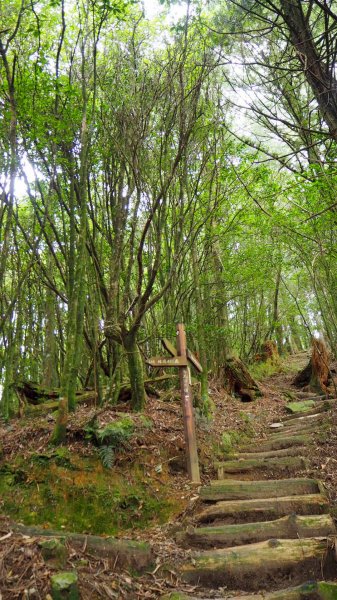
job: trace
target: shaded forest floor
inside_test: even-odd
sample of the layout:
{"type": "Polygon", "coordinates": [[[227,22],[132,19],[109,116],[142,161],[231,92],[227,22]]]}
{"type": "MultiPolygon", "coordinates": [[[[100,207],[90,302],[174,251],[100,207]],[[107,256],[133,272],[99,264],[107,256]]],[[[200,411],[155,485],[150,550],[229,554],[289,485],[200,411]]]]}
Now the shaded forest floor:
{"type": "MultiPolygon", "coordinates": [[[[46,599],[49,592],[50,576],[56,569],[43,560],[38,543],[38,536],[24,535],[13,530],[13,523],[22,523],[44,529],[54,529],[91,534],[106,534],[128,539],[150,541],[154,554],[154,563],[150,571],[138,577],[116,567],[107,559],[98,559],[89,554],[85,546],[80,551],[69,545],[66,569],[77,569],[82,599],[108,598],[121,599],[160,598],[161,594],[180,588],[199,596],[199,589],[179,583],[176,568],[188,553],[175,543],[175,533],[191,521],[198,502],[197,488],[189,483],[185,473],[183,431],[179,396],[174,393],[170,396],[165,393],[166,401],[150,397],[143,415],[132,415],[127,404],[103,409],[86,406],[79,407],[70,419],[67,445],[57,450],[50,448],[49,441],[54,422],[54,414],[12,421],[0,427],[1,452],[0,467],[0,588],[2,600],[18,598],[46,599]],[[131,424],[130,435],[121,436],[113,454],[111,468],[104,467],[92,433],[118,422],[131,424]]],[[[210,390],[214,406],[213,420],[208,421],[200,417],[196,420],[202,477],[203,484],[214,477],[213,462],[224,453],[266,431],[269,424],[285,414],[285,405],[292,397],[291,381],[293,376],[307,361],[308,355],[304,353],[284,359],[281,369],[261,382],[263,396],[252,403],[242,403],[211,383],[210,390]]],[[[332,426],[327,443],[313,438],[309,468],[300,475],[319,477],[325,484],[336,508],[337,480],[337,430],[332,426]]],[[[224,597],[226,590],[207,591],[207,598],[224,597]]],[[[334,410],[333,424],[337,418],[334,410]]]]}

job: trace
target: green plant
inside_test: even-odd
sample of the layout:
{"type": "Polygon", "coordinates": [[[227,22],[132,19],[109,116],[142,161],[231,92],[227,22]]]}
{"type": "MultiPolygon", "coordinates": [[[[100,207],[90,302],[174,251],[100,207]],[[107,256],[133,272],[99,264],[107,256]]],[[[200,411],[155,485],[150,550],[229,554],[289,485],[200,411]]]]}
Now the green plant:
{"type": "Polygon", "coordinates": [[[239,444],[242,439],[240,432],[234,430],[230,430],[223,433],[221,443],[221,448],[222,452],[229,453],[233,450],[235,446],[239,444]]]}
{"type": "Polygon", "coordinates": [[[266,361],[252,364],[249,368],[250,372],[253,378],[260,381],[276,373],[279,373],[283,371],[283,366],[279,363],[273,363],[269,360],[266,361]]]}
{"type": "Polygon", "coordinates": [[[134,423],[129,417],[125,417],[117,421],[110,423],[103,428],[96,431],[96,437],[99,445],[103,445],[103,443],[112,447],[113,448],[117,448],[124,445],[125,446],[128,439],[132,436],[134,429],[134,423]]]}
{"type": "Polygon", "coordinates": [[[111,469],[114,461],[115,450],[127,447],[127,443],[134,431],[134,422],[130,417],[126,416],[108,424],[102,428],[98,428],[97,421],[90,422],[85,428],[86,438],[94,442],[99,448],[98,452],[101,459],[102,463],[105,468],[111,469]]]}
{"type": "Polygon", "coordinates": [[[110,469],[112,468],[114,461],[114,451],[112,447],[108,445],[102,445],[98,450],[99,455],[102,463],[105,468],[110,469]]]}

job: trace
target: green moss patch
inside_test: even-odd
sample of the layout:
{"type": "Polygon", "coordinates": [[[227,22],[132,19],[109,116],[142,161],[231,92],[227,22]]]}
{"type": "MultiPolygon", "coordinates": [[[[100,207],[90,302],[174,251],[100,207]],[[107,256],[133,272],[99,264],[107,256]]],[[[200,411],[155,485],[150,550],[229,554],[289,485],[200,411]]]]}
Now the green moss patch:
{"type": "Polygon", "coordinates": [[[28,462],[18,457],[15,464],[2,465],[0,472],[0,492],[3,502],[3,512],[16,521],[22,522],[27,525],[38,525],[58,530],[63,529],[71,531],[113,535],[124,530],[129,530],[134,527],[143,528],[153,524],[165,522],[176,508],[166,495],[164,485],[160,491],[160,495],[144,479],[143,470],[136,465],[128,466],[128,478],[122,470],[109,471],[103,468],[98,456],[87,458],[74,454],[69,457],[66,451],[62,457],[58,452],[38,458],[34,454],[28,462]]]}

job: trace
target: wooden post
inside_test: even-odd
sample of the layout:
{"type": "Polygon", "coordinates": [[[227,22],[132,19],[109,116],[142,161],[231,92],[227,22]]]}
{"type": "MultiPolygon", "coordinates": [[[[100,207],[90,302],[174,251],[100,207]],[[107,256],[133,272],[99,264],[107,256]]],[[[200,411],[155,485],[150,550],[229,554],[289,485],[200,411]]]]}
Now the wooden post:
{"type": "MultiPolygon", "coordinates": [[[[190,478],[193,483],[200,483],[199,467],[194,419],[190,381],[188,367],[186,366],[180,366],[179,372],[181,391],[184,426],[188,473],[190,478]]],[[[185,328],[183,324],[177,324],[177,346],[178,356],[186,358],[187,356],[187,349],[185,328]]]]}

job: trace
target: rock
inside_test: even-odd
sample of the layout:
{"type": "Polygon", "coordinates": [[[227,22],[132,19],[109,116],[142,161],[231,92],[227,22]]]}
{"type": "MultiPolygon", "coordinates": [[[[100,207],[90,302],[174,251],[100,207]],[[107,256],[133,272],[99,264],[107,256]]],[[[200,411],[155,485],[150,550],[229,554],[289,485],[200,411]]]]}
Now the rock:
{"type": "Polygon", "coordinates": [[[53,566],[60,568],[64,567],[67,561],[68,554],[65,546],[60,539],[51,538],[49,539],[43,540],[38,543],[44,560],[53,566]]]}
{"type": "Polygon", "coordinates": [[[78,585],[78,580],[77,573],[73,571],[68,572],[61,572],[57,573],[51,577],[51,595],[53,600],[80,600],[78,585]]]}

